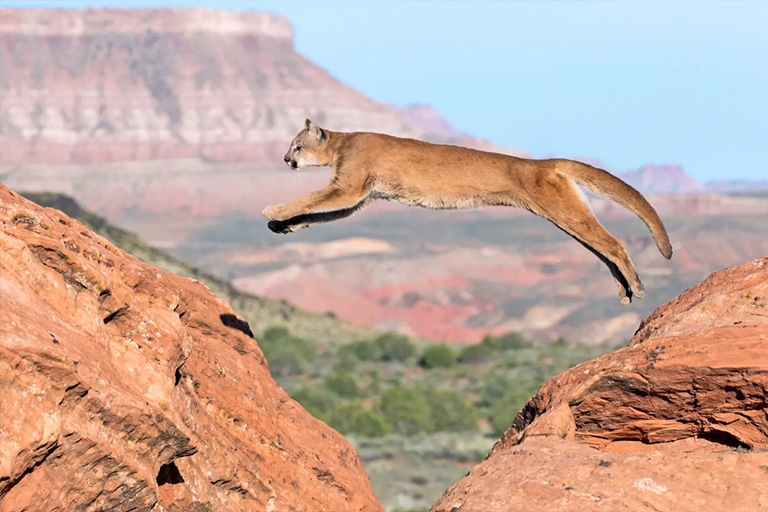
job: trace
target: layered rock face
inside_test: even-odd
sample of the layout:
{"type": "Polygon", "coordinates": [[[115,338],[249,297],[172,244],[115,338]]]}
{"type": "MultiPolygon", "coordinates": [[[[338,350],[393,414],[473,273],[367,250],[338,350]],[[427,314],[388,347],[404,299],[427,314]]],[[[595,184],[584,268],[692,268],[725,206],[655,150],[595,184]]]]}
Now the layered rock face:
{"type": "Polygon", "coordinates": [[[381,511],[354,449],[342,436],[308,414],[276,385],[246,322],[201,283],[158,270],[133,258],[57,210],[40,208],[0,185],[0,478],[0,511],[96,510],[133,511],[277,511],[288,510],[381,511]]]}
{"type": "Polygon", "coordinates": [[[281,164],[285,148],[308,116],[331,129],[383,131],[395,135],[414,136],[420,133],[403,122],[397,108],[379,103],[347,87],[294,51],[289,20],[269,13],[221,11],[198,9],[110,10],[1,9],[0,22],[0,143],[3,147],[2,163],[94,163],[135,160],[198,158],[206,160],[281,164]]]}
{"type": "Polygon", "coordinates": [[[559,511],[672,510],[679,512],[704,510],[755,511],[768,509],[768,256],[747,264],[714,273],[708,279],[657,309],[642,325],[626,348],[576,367],[547,381],[518,415],[515,422],[488,455],[434,505],[432,511],[559,511]]]}
{"type": "MultiPolygon", "coordinates": [[[[344,131],[377,131],[399,136],[431,138],[431,129],[419,126],[422,115],[412,119],[408,112],[376,101],[342,84],[293,49],[293,30],[288,19],[269,13],[189,9],[0,9],[0,144],[4,145],[0,165],[90,163],[197,158],[207,161],[280,165],[287,146],[309,116],[328,129],[344,131]]],[[[485,149],[493,148],[491,144],[442,127],[439,140],[485,149]]],[[[506,152],[523,154],[510,147],[506,152]]]]}

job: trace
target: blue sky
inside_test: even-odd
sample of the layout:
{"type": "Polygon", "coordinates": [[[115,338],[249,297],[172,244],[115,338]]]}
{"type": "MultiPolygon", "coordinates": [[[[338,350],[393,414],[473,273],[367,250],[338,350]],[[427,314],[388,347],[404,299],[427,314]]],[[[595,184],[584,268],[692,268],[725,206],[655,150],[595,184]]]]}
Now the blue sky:
{"type": "Polygon", "coordinates": [[[456,128],[501,145],[514,145],[535,156],[596,157],[617,172],[649,163],[679,163],[697,179],[768,179],[768,29],[768,1],[535,1],[421,1],[333,0],[281,1],[67,0],[31,1],[1,0],[3,7],[108,7],[176,7],[197,6],[270,11],[286,15],[294,23],[297,49],[337,78],[376,99],[400,105],[421,101],[436,106],[456,128]]]}

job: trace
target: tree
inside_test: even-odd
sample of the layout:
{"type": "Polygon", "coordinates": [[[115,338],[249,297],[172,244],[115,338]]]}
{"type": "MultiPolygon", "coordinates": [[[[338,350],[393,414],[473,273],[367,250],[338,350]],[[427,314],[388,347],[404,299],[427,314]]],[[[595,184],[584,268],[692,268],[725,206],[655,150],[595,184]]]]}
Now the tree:
{"type": "Polygon", "coordinates": [[[360,393],[357,383],[353,375],[347,372],[340,372],[336,374],[328,376],[325,380],[325,387],[343,398],[352,398],[357,397],[360,393]]]}
{"type": "Polygon", "coordinates": [[[369,341],[359,341],[352,344],[351,346],[357,358],[362,361],[372,361],[378,359],[380,355],[379,351],[373,342],[369,341]]]}
{"type": "Polygon", "coordinates": [[[419,365],[427,369],[440,368],[455,366],[457,359],[453,350],[445,344],[437,344],[429,347],[424,350],[419,360],[419,365]]]}
{"type": "Polygon", "coordinates": [[[260,343],[271,343],[290,336],[290,333],[287,327],[283,326],[273,326],[264,331],[264,332],[260,339],[260,343]]]}
{"type": "Polygon", "coordinates": [[[433,387],[428,387],[422,389],[423,395],[429,404],[430,410],[430,418],[434,431],[464,432],[478,430],[477,422],[478,416],[475,406],[461,393],[451,390],[439,390],[433,387]]]}
{"type": "Polygon", "coordinates": [[[387,435],[392,432],[392,428],[381,414],[375,411],[371,411],[363,409],[353,416],[350,421],[349,428],[349,433],[367,437],[382,437],[387,435]]]}
{"type": "Polygon", "coordinates": [[[464,364],[484,364],[490,362],[493,357],[493,350],[486,344],[480,344],[476,345],[471,345],[463,348],[458,357],[458,362],[464,364]]]}
{"type": "Polygon", "coordinates": [[[283,326],[275,326],[266,330],[260,338],[259,344],[269,365],[270,371],[274,377],[301,374],[306,370],[307,362],[316,352],[316,346],[301,338],[291,335],[287,328],[283,326]]]}
{"type": "Polygon", "coordinates": [[[522,407],[526,404],[531,395],[523,388],[516,388],[511,390],[494,403],[491,410],[491,425],[495,434],[501,435],[513,424],[517,414],[522,407]]]}
{"type": "Polygon", "coordinates": [[[380,413],[373,411],[366,410],[359,401],[347,401],[342,403],[332,411],[330,418],[329,425],[344,435],[357,435],[365,437],[381,437],[391,432],[391,427],[380,413]]]}
{"type": "Polygon", "coordinates": [[[515,332],[512,332],[496,337],[489,335],[485,337],[482,343],[495,350],[505,351],[512,350],[517,350],[530,347],[533,345],[520,334],[515,332]]]}
{"type": "Polygon", "coordinates": [[[382,397],[380,407],[381,413],[396,433],[404,435],[412,435],[422,432],[431,432],[432,428],[429,405],[421,394],[415,388],[399,387],[393,387],[386,390],[382,397]]]}
{"type": "Polygon", "coordinates": [[[305,373],[307,365],[307,358],[301,353],[286,345],[278,345],[264,350],[264,354],[271,374],[274,378],[283,377],[305,373]]]}
{"type": "Polygon", "coordinates": [[[382,361],[404,361],[412,357],[416,354],[416,347],[410,339],[404,335],[393,333],[385,333],[375,339],[374,344],[378,351],[378,359],[382,361]]]}
{"type": "Polygon", "coordinates": [[[507,372],[495,370],[486,373],[483,380],[483,385],[480,391],[481,403],[482,405],[491,407],[507,395],[515,388],[521,388],[520,383],[507,376],[507,372]]]}
{"type": "Polygon", "coordinates": [[[373,361],[379,359],[380,354],[378,349],[372,341],[359,341],[343,345],[338,352],[338,358],[342,361],[349,361],[353,360],[360,361],[373,361]]]}
{"type": "Polygon", "coordinates": [[[339,402],[338,396],[323,387],[305,387],[300,389],[292,395],[292,398],[301,404],[304,409],[315,417],[327,423],[329,420],[332,412],[339,402]]]}

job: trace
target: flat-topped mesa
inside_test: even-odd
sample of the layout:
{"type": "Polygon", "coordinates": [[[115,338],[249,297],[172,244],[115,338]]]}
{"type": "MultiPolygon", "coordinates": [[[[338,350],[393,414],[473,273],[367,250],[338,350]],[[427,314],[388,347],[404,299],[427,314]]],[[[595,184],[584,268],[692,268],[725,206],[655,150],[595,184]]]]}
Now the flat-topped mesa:
{"type": "Polygon", "coordinates": [[[48,37],[58,36],[71,37],[111,34],[142,34],[150,31],[162,33],[182,33],[209,32],[224,35],[255,35],[293,42],[293,29],[288,19],[276,14],[261,12],[231,11],[208,9],[88,9],[0,9],[0,31],[4,34],[15,34],[48,37]]]}
{"type": "Polygon", "coordinates": [[[245,162],[281,166],[286,143],[291,139],[306,116],[324,121],[329,129],[348,131],[382,131],[396,135],[417,136],[418,131],[406,126],[395,107],[379,103],[344,85],[295,51],[290,20],[270,13],[198,9],[4,9],[0,11],[0,144],[0,164],[97,164],[109,162],[186,159],[222,162],[245,162]]]}

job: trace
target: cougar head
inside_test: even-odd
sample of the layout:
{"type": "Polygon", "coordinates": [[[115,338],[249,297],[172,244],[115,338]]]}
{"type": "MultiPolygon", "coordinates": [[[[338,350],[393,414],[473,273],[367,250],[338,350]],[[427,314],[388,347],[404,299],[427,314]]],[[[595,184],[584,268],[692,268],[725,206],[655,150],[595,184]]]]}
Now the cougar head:
{"type": "Polygon", "coordinates": [[[309,119],[305,119],[305,128],[298,133],[292,142],[290,148],[284,157],[284,161],[293,171],[308,166],[321,166],[330,164],[330,157],[326,142],[328,138],[328,133],[309,119]]]}

